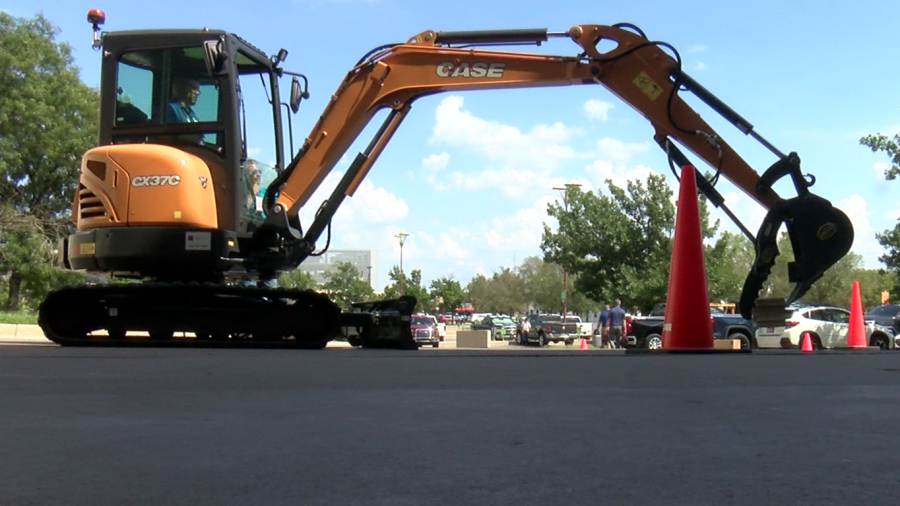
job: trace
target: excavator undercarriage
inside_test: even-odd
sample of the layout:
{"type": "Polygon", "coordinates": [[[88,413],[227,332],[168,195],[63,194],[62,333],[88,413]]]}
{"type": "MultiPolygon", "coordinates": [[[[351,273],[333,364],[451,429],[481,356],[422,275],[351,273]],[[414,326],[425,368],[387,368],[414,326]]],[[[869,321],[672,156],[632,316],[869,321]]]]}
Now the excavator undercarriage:
{"type": "Polygon", "coordinates": [[[308,290],[276,289],[208,284],[135,283],[68,287],[52,292],[41,304],[39,324],[47,337],[58,344],[72,346],[116,346],[286,348],[319,349],[349,331],[352,344],[362,347],[416,349],[409,327],[409,317],[416,305],[413,297],[367,303],[364,311],[344,312],[324,294],[308,290]]]}

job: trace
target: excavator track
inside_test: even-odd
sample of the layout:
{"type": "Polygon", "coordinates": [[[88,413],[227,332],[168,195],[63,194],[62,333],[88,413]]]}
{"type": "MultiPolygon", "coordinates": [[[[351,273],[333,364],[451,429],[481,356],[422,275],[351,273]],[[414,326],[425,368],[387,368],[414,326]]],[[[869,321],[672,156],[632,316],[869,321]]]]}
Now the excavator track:
{"type": "Polygon", "coordinates": [[[40,305],[38,322],[47,338],[63,346],[281,348],[320,349],[339,335],[342,324],[364,328],[379,325],[379,316],[398,330],[385,337],[382,330],[380,341],[371,343],[376,347],[415,348],[410,332],[402,333],[402,316],[387,310],[388,316],[363,313],[342,314],[339,307],[325,295],[311,290],[277,289],[207,284],[137,284],[70,286],[51,292],[40,305]]]}

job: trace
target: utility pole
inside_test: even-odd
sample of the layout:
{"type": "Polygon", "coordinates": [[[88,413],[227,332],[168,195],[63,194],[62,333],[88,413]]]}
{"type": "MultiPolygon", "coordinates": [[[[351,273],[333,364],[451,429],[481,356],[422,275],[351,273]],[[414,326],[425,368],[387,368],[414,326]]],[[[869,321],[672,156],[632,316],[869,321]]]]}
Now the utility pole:
{"type": "MultiPolygon", "coordinates": [[[[570,180],[561,186],[556,186],[552,189],[559,190],[563,200],[565,213],[568,213],[568,190],[571,188],[576,188],[581,186],[581,183],[574,180],[570,180]]],[[[563,267],[563,292],[562,296],[563,308],[561,320],[565,324],[568,308],[568,298],[567,271],[564,265],[563,267]]]]}

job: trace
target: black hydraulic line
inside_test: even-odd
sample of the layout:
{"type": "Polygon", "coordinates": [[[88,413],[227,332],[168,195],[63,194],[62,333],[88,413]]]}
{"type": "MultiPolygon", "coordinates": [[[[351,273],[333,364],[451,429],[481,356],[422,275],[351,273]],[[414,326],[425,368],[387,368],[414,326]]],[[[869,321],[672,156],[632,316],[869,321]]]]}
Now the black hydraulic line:
{"type": "Polygon", "coordinates": [[[679,83],[692,92],[699,98],[730,122],[743,133],[748,134],[754,127],[754,126],[721,100],[683,71],[676,76],[672,75],[679,83]]]}
{"type": "Polygon", "coordinates": [[[787,156],[775,147],[764,138],[753,130],[754,126],[748,121],[704,87],[683,71],[678,71],[677,75],[673,74],[673,78],[681,85],[685,87],[736,127],[741,132],[752,137],[781,159],[787,156]]]}
{"type": "Polygon", "coordinates": [[[460,31],[447,31],[437,32],[435,43],[448,44],[462,44],[533,43],[540,45],[540,43],[548,40],[548,30],[544,28],[526,29],[490,30],[460,31]]]}
{"type": "Polygon", "coordinates": [[[687,166],[694,167],[696,180],[698,189],[715,207],[719,208],[723,211],[751,242],[756,243],[756,238],[730,209],[725,205],[724,198],[688,159],[678,147],[668,139],[664,139],[657,142],[660,146],[677,165],[682,167],[687,166]]]}

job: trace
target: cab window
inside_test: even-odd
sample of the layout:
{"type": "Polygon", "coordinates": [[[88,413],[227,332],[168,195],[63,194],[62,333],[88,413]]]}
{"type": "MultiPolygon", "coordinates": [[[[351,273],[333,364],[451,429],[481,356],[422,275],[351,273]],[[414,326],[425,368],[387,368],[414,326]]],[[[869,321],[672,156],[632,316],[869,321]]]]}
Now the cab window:
{"type": "MultiPolygon", "coordinates": [[[[122,54],[117,64],[114,127],[184,123],[210,123],[219,121],[220,100],[217,82],[209,77],[205,68],[202,46],[133,51],[122,54]]],[[[222,133],[211,128],[203,131],[202,141],[207,144],[218,144],[222,133]]]]}

